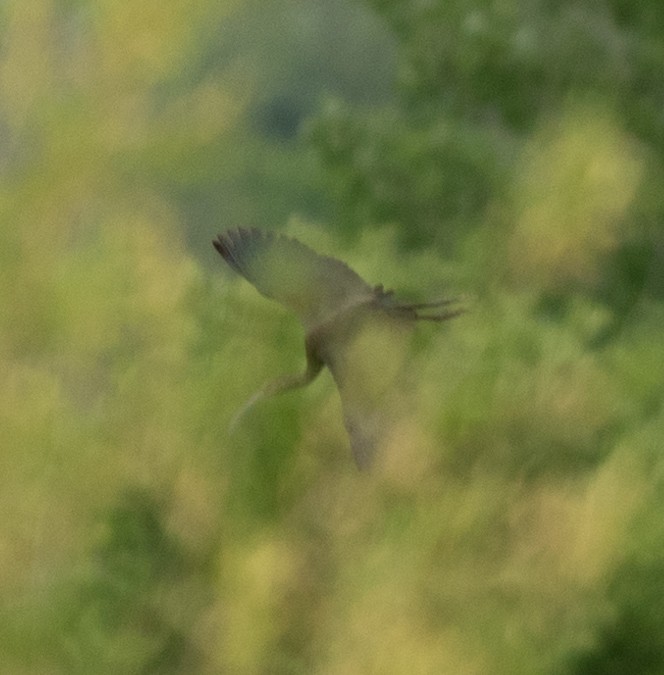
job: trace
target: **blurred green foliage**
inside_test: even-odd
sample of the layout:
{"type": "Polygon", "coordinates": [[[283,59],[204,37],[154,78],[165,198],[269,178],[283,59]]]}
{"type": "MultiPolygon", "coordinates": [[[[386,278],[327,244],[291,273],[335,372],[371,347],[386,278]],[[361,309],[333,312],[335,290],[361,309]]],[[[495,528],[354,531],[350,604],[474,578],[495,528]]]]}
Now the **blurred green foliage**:
{"type": "Polygon", "coordinates": [[[659,1],[579,3],[418,2],[407,0],[260,3],[249,0],[121,3],[110,0],[9,0],[0,5],[0,510],[0,666],[10,673],[664,673],[664,484],[661,334],[664,328],[663,13],[659,1]],[[408,368],[412,401],[374,473],[359,474],[351,461],[337,394],[328,373],[302,392],[267,401],[234,436],[227,433],[232,413],[266,379],[303,366],[302,333],[294,318],[223,269],[207,241],[221,228],[247,224],[284,228],[316,249],[343,258],[370,282],[401,289],[410,300],[464,291],[470,312],[447,326],[420,326],[412,342],[408,368]]]}

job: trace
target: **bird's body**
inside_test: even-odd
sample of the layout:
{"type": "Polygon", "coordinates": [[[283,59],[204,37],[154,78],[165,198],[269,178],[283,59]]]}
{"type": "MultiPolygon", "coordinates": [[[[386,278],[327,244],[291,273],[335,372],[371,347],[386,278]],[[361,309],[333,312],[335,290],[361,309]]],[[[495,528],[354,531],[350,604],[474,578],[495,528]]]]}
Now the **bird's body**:
{"type": "Polygon", "coordinates": [[[327,365],[340,392],[346,427],[355,459],[360,468],[368,467],[393,415],[395,383],[403,361],[403,340],[416,320],[442,321],[461,313],[455,310],[434,314],[419,314],[423,309],[445,305],[451,301],[417,304],[404,304],[396,302],[393,292],[384,290],[382,286],[372,287],[341,261],[318,254],[294,239],[255,229],[240,229],[224,232],[212,243],[229,265],[248,280],[265,296],[277,300],[296,313],[305,327],[306,371],[299,375],[287,376],[267,385],[248,402],[241,414],[260,399],[281,391],[307,385],[327,365]]]}

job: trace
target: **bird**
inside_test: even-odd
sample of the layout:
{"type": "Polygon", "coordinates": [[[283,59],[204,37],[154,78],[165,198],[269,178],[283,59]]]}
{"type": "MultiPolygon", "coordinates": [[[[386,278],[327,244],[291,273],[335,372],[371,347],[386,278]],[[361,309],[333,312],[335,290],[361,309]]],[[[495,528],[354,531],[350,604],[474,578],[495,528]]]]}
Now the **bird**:
{"type": "Polygon", "coordinates": [[[400,407],[396,384],[403,360],[403,340],[417,321],[443,322],[464,312],[462,307],[449,308],[459,302],[457,298],[419,303],[398,302],[394,290],[386,290],[382,284],[373,287],[342,261],[318,253],[294,238],[262,229],[241,227],[224,231],[213,240],[213,246],[229,266],[248,281],[264,296],[278,302],[297,315],[305,330],[306,367],[302,373],[283,376],[265,385],[249,399],[236,415],[234,425],[259,401],[278,393],[306,386],[326,367],[330,370],[340,395],[344,420],[353,456],[359,469],[368,469],[373,463],[376,452],[400,407]]]}

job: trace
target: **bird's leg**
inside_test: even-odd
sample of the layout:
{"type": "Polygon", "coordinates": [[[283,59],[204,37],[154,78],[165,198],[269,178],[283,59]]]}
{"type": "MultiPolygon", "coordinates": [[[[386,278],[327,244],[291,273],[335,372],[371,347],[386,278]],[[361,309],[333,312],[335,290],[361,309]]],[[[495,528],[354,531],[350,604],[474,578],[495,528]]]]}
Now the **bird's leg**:
{"type": "Polygon", "coordinates": [[[405,303],[393,305],[396,309],[411,309],[415,310],[429,308],[439,307],[456,303],[461,301],[461,298],[454,298],[450,299],[445,299],[441,300],[422,303],[405,303]]]}
{"type": "Polygon", "coordinates": [[[462,308],[456,310],[448,311],[439,314],[427,315],[417,315],[415,320],[422,320],[439,322],[454,318],[466,312],[466,310],[462,308]]]}
{"type": "Polygon", "coordinates": [[[406,303],[394,305],[395,308],[412,312],[411,318],[418,320],[434,321],[438,322],[450,319],[462,314],[465,310],[462,308],[446,311],[436,314],[419,314],[418,310],[428,309],[447,306],[461,302],[461,298],[453,298],[421,303],[406,303]]]}
{"type": "Polygon", "coordinates": [[[313,358],[307,353],[307,369],[302,373],[282,376],[273,381],[269,382],[247,400],[245,404],[240,408],[234,416],[229,426],[229,432],[232,433],[247,413],[259,402],[274,395],[290,390],[306,386],[317,376],[323,367],[323,363],[313,358]]]}

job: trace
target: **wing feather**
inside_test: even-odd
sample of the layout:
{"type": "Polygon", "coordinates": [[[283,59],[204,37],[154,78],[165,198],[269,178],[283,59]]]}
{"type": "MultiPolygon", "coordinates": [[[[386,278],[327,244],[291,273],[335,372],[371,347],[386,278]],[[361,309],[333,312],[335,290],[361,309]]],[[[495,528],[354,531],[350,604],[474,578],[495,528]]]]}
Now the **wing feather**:
{"type": "Polygon", "coordinates": [[[238,228],[221,233],[213,242],[214,247],[231,267],[255,286],[260,293],[279,302],[296,313],[307,328],[312,328],[332,315],[341,308],[365,298],[370,298],[374,292],[371,286],[344,263],[336,259],[318,254],[295,239],[254,228],[238,228]]]}
{"type": "Polygon", "coordinates": [[[359,468],[364,469],[371,465],[377,451],[388,440],[396,422],[403,413],[403,403],[402,378],[408,354],[412,324],[390,316],[373,305],[357,307],[342,320],[332,324],[323,335],[315,335],[320,347],[318,355],[330,369],[340,394],[345,427],[348,433],[353,456],[359,468]]]}

